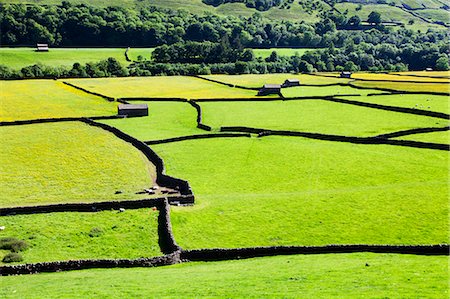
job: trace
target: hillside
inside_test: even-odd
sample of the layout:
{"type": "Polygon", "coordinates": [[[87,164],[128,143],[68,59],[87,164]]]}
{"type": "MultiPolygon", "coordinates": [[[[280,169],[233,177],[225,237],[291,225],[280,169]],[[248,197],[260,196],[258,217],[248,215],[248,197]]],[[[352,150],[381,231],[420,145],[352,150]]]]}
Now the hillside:
{"type": "MultiPolygon", "coordinates": [[[[332,10],[349,16],[356,15],[364,21],[370,12],[376,10],[382,14],[384,21],[398,23],[415,30],[425,30],[429,28],[441,28],[450,26],[450,13],[448,5],[439,0],[394,0],[390,1],[376,0],[354,0],[340,1],[332,7],[329,0],[320,0],[310,1],[300,0],[296,1],[288,0],[271,1],[265,6],[254,7],[254,1],[246,0],[231,1],[225,0],[128,0],[98,0],[94,1],[84,0],[66,0],[74,4],[87,4],[101,7],[110,6],[118,6],[130,8],[137,8],[151,6],[172,9],[183,9],[196,14],[214,13],[220,15],[249,17],[258,11],[262,16],[275,20],[283,20],[313,22],[318,21],[320,13],[332,10]]],[[[48,5],[60,5],[62,0],[0,0],[0,3],[24,3],[48,5]]]]}

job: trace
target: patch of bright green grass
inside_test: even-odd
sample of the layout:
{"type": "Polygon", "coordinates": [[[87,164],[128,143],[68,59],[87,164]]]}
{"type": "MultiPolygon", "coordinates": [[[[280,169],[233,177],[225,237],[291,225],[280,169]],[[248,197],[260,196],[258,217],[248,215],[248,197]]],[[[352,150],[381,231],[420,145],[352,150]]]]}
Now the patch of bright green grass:
{"type": "Polygon", "coordinates": [[[257,91],[233,88],[192,77],[184,76],[165,76],[163,77],[139,77],[117,78],[81,79],[68,80],[69,82],[87,89],[93,91],[113,97],[154,97],[171,98],[175,97],[188,98],[229,98],[242,97],[244,98],[256,96],[257,91]]]}
{"type": "Polygon", "coordinates": [[[75,117],[113,115],[117,114],[117,104],[109,102],[99,97],[89,95],[72,87],[65,85],[61,82],[52,80],[23,80],[19,81],[0,81],[0,121],[7,121],[46,118],[75,117]]]}
{"type": "Polygon", "coordinates": [[[307,298],[448,298],[448,257],[440,256],[424,256],[357,253],[351,254],[304,255],[256,258],[252,259],[203,263],[191,263],[155,268],[109,269],[86,270],[32,275],[2,277],[0,295],[4,298],[26,298],[97,297],[108,298],[153,297],[157,298],[168,297],[197,298],[201,297],[234,298],[297,298],[301,296],[307,298]]]}
{"type": "Polygon", "coordinates": [[[12,236],[26,241],[31,246],[21,253],[23,259],[22,263],[29,263],[76,259],[121,258],[131,258],[148,257],[162,255],[159,249],[157,227],[158,212],[150,209],[142,209],[138,210],[127,210],[122,213],[115,211],[107,211],[92,213],[60,213],[29,215],[5,216],[0,218],[1,223],[6,229],[0,233],[0,237],[12,236]]]}
{"type": "Polygon", "coordinates": [[[444,144],[450,144],[450,135],[449,131],[444,131],[440,132],[432,132],[428,133],[416,134],[398,137],[394,139],[405,140],[409,140],[423,142],[439,143],[444,144]]]}
{"type": "Polygon", "coordinates": [[[373,89],[357,89],[351,86],[300,86],[296,87],[283,88],[281,91],[284,97],[296,97],[319,96],[347,95],[360,95],[375,94],[382,93],[381,91],[373,89]]]}
{"type": "Polygon", "coordinates": [[[448,243],[448,156],[447,152],[382,145],[359,145],[344,143],[319,141],[295,137],[271,137],[244,139],[219,139],[188,141],[151,146],[165,161],[168,174],[188,179],[196,196],[196,205],[192,207],[173,207],[172,212],[172,223],[177,242],[184,248],[263,246],[280,245],[365,244],[423,244],[448,243]]]}
{"type": "Polygon", "coordinates": [[[91,202],[96,201],[143,198],[135,193],[153,185],[152,181],[155,177],[154,166],[135,148],[106,131],[77,122],[53,124],[40,124],[20,126],[0,127],[0,135],[3,143],[0,149],[0,170],[1,175],[0,186],[1,191],[0,202],[1,207],[71,202],[91,202]],[[122,194],[115,194],[119,189],[122,194]]]}
{"type": "Polygon", "coordinates": [[[286,130],[319,133],[350,136],[364,136],[369,137],[391,132],[421,127],[436,127],[448,125],[447,120],[375,109],[320,100],[297,100],[295,101],[246,102],[208,102],[200,103],[203,111],[203,122],[208,125],[217,128],[224,126],[244,126],[275,130],[286,130]]]}
{"type": "Polygon", "coordinates": [[[449,104],[449,96],[444,96],[421,94],[394,94],[392,95],[362,96],[358,97],[338,97],[344,99],[378,104],[391,106],[395,106],[416,109],[438,112],[446,113],[450,113],[449,104]]]}
{"type": "Polygon", "coordinates": [[[338,78],[308,75],[306,74],[262,74],[258,75],[252,74],[247,74],[245,75],[215,75],[201,76],[203,77],[215,80],[226,83],[248,87],[261,87],[265,84],[282,84],[287,79],[295,78],[300,80],[301,84],[321,85],[323,84],[346,83],[350,81],[349,79],[338,78]]]}
{"type": "Polygon", "coordinates": [[[273,51],[277,52],[278,56],[289,56],[287,57],[293,56],[297,54],[301,56],[307,52],[308,51],[314,52],[317,49],[305,48],[271,48],[267,49],[253,49],[253,51],[256,57],[260,57],[265,58],[269,57],[273,51]]]}
{"type": "MultiPolygon", "coordinates": [[[[360,72],[352,74],[352,79],[354,79],[358,80],[358,79],[378,81],[388,80],[393,81],[411,81],[427,83],[432,82],[438,82],[450,84],[450,79],[446,78],[421,77],[399,76],[394,74],[374,73],[369,73],[360,72]]],[[[380,82],[380,85],[384,84],[380,82]]]]}
{"type": "Polygon", "coordinates": [[[135,103],[144,103],[148,105],[149,109],[149,116],[145,117],[110,120],[103,121],[103,122],[113,126],[131,135],[140,140],[146,141],[170,138],[180,136],[207,133],[196,128],[197,124],[196,122],[197,114],[196,110],[189,103],[175,102],[132,102],[135,103]]]}
{"type": "MultiPolygon", "coordinates": [[[[127,65],[131,62],[127,62],[125,58],[125,48],[50,48],[50,52],[36,52],[34,48],[0,48],[0,64],[5,65],[13,69],[21,69],[21,68],[39,63],[55,67],[58,66],[70,67],[76,62],[83,64],[90,62],[97,62],[112,57],[118,60],[123,65],[127,65]]],[[[153,48],[132,48],[129,52],[129,58],[132,60],[137,60],[137,57],[140,55],[147,59],[150,59],[153,48]]]]}

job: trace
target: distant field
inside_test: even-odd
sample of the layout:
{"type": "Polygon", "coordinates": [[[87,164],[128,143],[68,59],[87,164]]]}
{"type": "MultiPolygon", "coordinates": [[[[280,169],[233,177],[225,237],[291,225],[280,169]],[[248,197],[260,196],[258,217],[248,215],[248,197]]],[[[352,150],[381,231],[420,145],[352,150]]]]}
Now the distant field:
{"type": "Polygon", "coordinates": [[[449,124],[446,120],[374,109],[318,100],[303,100],[299,101],[257,102],[247,102],[201,103],[204,115],[203,122],[215,128],[223,126],[243,126],[277,130],[289,130],[316,133],[351,136],[362,136],[369,137],[385,133],[421,127],[441,127],[449,124]]]}
{"type": "MultiPolygon", "coordinates": [[[[276,20],[290,20],[292,21],[300,19],[309,22],[315,22],[319,20],[318,16],[318,12],[309,13],[304,11],[298,3],[292,3],[291,8],[287,9],[273,8],[267,11],[261,12],[252,8],[248,8],[242,3],[228,3],[215,7],[204,3],[200,0],[167,0],[163,1],[159,0],[149,0],[144,2],[137,0],[113,0],[109,1],[105,0],[97,0],[94,2],[87,0],[67,0],[74,4],[87,4],[101,7],[110,6],[119,6],[129,8],[136,8],[153,6],[171,9],[180,9],[188,11],[192,13],[199,14],[213,13],[221,15],[240,16],[250,17],[257,12],[266,17],[276,20]]],[[[53,5],[60,5],[63,0],[1,0],[0,3],[27,3],[53,5]]],[[[329,5],[325,4],[324,5],[329,9],[329,5]]]]}
{"type": "MultiPolygon", "coordinates": [[[[0,63],[14,69],[18,69],[38,63],[55,67],[58,66],[70,67],[77,62],[83,64],[90,62],[97,62],[112,57],[116,58],[122,65],[127,65],[130,63],[125,60],[125,48],[121,49],[117,48],[50,48],[50,52],[36,52],[34,48],[0,48],[0,63]]],[[[129,58],[132,60],[137,60],[137,57],[140,55],[147,59],[151,59],[152,48],[134,48],[129,51],[129,58]]]]}
{"type": "Polygon", "coordinates": [[[201,76],[203,77],[211,79],[230,84],[238,85],[248,87],[261,87],[265,84],[281,84],[287,79],[295,78],[300,80],[300,84],[316,85],[331,84],[342,83],[346,83],[350,81],[349,79],[338,78],[308,75],[308,74],[280,74],[265,74],[257,75],[253,74],[237,75],[215,75],[201,76]]]}
{"type": "Polygon", "coordinates": [[[172,213],[172,224],[178,244],[185,248],[199,248],[284,245],[359,244],[424,244],[448,242],[447,228],[447,196],[448,192],[447,173],[448,154],[444,152],[379,145],[371,146],[318,141],[295,137],[274,137],[201,140],[151,146],[165,160],[168,173],[189,180],[196,195],[196,204],[192,207],[174,207],[172,213]]]}
{"type": "MultiPolygon", "coordinates": [[[[381,74],[371,73],[357,72],[359,73],[355,73],[350,76],[354,79],[359,79],[375,81],[379,80],[384,81],[384,80],[397,81],[406,81],[425,82],[423,83],[432,82],[437,82],[450,84],[450,78],[446,78],[426,77],[418,77],[404,76],[400,76],[392,74],[381,74]]],[[[382,86],[384,84],[380,84],[382,88],[382,86]]]]}
{"type": "Polygon", "coordinates": [[[143,197],[134,193],[153,186],[152,177],[155,178],[154,166],[150,164],[140,152],[130,145],[111,134],[98,128],[94,128],[81,123],[64,123],[62,124],[40,124],[15,127],[0,127],[0,136],[4,136],[0,150],[0,167],[2,175],[0,186],[2,193],[0,197],[0,207],[44,204],[68,202],[88,202],[118,199],[134,199],[143,197]],[[122,194],[115,194],[119,189],[122,194]]]}
{"type": "MultiPolygon", "coordinates": [[[[12,236],[29,242],[30,248],[21,253],[24,259],[23,263],[31,263],[64,260],[79,259],[108,258],[132,258],[149,257],[161,255],[158,244],[157,223],[158,212],[150,209],[142,209],[138,210],[128,210],[121,214],[116,211],[107,211],[96,213],[63,213],[11,216],[1,218],[2,224],[6,227],[1,236],[12,236]]],[[[0,253],[0,267],[4,265],[1,260],[4,254],[0,253]]]]}
{"type": "Polygon", "coordinates": [[[450,71],[423,71],[417,72],[412,71],[408,72],[404,72],[396,73],[394,74],[405,76],[412,76],[431,77],[431,78],[438,77],[443,77],[450,78],[450,71]]]}
{"type": "Polygon", "coordinates": [[[383,88],[398,91],[402,91],[425,92],[433,92],[446,93],[450,94],[450,84],[441,83],[435,84],[437,83],[425,83],[417,84],[419,83],[401,82],[379,82],[375,81],[371,82],[367,81],[354,81],[349,85],[358,86],[356,87],[375,88],[379,87],[383,88]]]}
{"type": "Polygon", "coordinates": [[[278,56],[289,56],[287,57],[293,56],[297,54],[301,56],[307,52],[308,51],[314,51],[318,49],[296,48],[271,48],[269,49],[253,49],[253,51],[256,57],[260,57],[265,58],[269,57],[273,51],[277,52],[278,56]]]}
{"type": "Polygon", "coordinates": [[[59,81],[51,80],[22,80],[20,81],[0,81],[0,93],[1,97],[0,114],[0,121],[26,120],[29,119],[62,117],[77,117],[90,116],[113,115],[117,114],[117,103],[111,103],[99,97],[89,95],[72,87],[66,85],[59,81]]]}
{"type": "Polygon", "coordinates": [[[357,95],[378,94],[383,92],[375,89],[358,89],[353,87],[349,85],[350,86],[304,86],[284,88],[281,92],[285,98],[294,97],[322,96],[345,95],[357,95]]]}
{"type": "Polygon", "coordinates": [[[196,298],[202,297],[241,298],[270,298],[274,297],[297,298],[299,294],[307,298],[380,298],[385,297],[394,298],[398,297],[411,298],[448,298],[447,273],[448,257],[438,256],[393,255],[363,253],[365,254],[342,254],[285,256],[258,258],[245,260],[183,264],[158,268],[106,269],[75,271],[35,275],[2,277],[2,286],[0,296],[4,298],[41,298],[82,297],[122,298],[139,297],[143,294],[158,298],[170,296],[196,298]]]}
{"type": "Polygon", "coordinates": [[[171,98],[175,97],[188,98],[229,98],[240,97],[244,98],[253,97],[257,94],[257,91],[249,90],[236,89],[192,77],[180,76],[169,76],[167,77],[145,77],[109,78],[87,79],[72,79],[67,81],[90,90],[116,98],[121,97],[154,97],[171,98]]]}
{"type": "Polygon", "coordinates": [[[335,6],[339,11],[343,12],[348,10],[348,16],[356,15],[360,17],[364,21],[368,19],[368,15],[373,11],[376,11],[380,13],[383,21],[393,22],[400,22],[404,24],[406,28],[416,30],[426,31],[429,28],[437,28],[442,29],[446,27],[434,24],[430,24],[411,14],[405,11],[398,7],[393,6],[386,4],[366,4],[362,5],[361,9],[357,10],[359,4],[353,3],[349,3],[345,2],[336,4],[335,6]],[[415,22],[411,25],[408,24],[411,19],[415,22]]]}

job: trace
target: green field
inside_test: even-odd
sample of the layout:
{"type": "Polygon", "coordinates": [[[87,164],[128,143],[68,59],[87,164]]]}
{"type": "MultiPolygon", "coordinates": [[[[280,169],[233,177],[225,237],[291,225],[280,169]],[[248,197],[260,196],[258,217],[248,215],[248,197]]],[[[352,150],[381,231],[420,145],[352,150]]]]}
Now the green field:
{"type": "MultiPolygon", "coordinates": [[[[357,144],[283,136],[258,136],[243,138],[217,138],[165,143],[150,146],[164,160],[167,175],[188,180],[195,195],[195,204],[191,206],[172,206],[171,221],[176,242],[184,249],[251,247],[255,246],[353,244],[421,245],[449,243],[448,168],[449,156],[447,151],[388,145],[357,144]]],[[[154,269],[104,269],[1,278],[0,297],[36,298],[90,297],[265,297],[362,298],[444,298],[448,296],[448,257],[356,253],[349,254],[301,255],[206,263],[190,263],[154,269]]],[[[67,81],[87,89],[114,97],[162,97],[167,101],[134,102],[148,104],[150,116],[102,121],[144,141],[209,133],[196,127],[197,111],[189,103],[166,100],[174,97],[221,99],[217,101],[199,101],[203,114],[202,123],[213,127],[213,134],[222,126],[248,126],[274,130],[288,130],[367,137],[416,128],[449,126],[446,119],[383,110],[322,100],[306,99],[285,101],[274,97],[259,101],[252,100],[257,91],[230,87],[197,78],[176,76],[138,78],[72,79],[67,81]],[[228,98],[242,98],[247,100],[232,102],[228,98]]],[[[144,198],[134,193],[154,185],[155,169],[140,152],[112,134],[79,122],[0,127],[0,135],[4,141],[0,147],[1,207],[72,202],[85,202],[144,198]]],[[[123,213],[108,211],[93,213],[70,212],[0,217],[0,236],[27,240],[31,247],[23,252],[23,263],[74,259],[151,257],[161,255],[158,243],[157,220],[158,213],[150,209],[127,210],[123,213]]],[[[449,114],[448,95],[396,94],[367,96],[381,92],[373,88],[396,88],[402,90],[442,91],[448,84],[428,83],[434,79],[423,78],[424,83],[379,81],[385,78],[416,79],[406,73],[402,76],[362,74],[360,80],[324,76],[284,74],[229,76],[206,76],[219,81],[255,88],[266,83],[283,83],[286,78],[298,78],[306,85],[347,84],[328,86],[304,86],[282,89],[284,97],[338,95],[342,99],[445,113],[449,114]],[[349,84],[368,87],[362,90],[349,84]]],[[[2,101],[0,119],[4,121],[49,117],[111,115],[116,114],[117,102],[109,102],[53,80],[2,81],[2,101]]],[[[403,136],[394,139],[449,144],[448,131],[403,136]]],[[[427,72],[428,77],[439,75],[427,72]]]]}
{"type": "Polygon", "coordinates": [[[362,5],[361,9],[357,10],[359,4],[353,3],[349,3],[345,2],[336,4],[335,6],[339,11],[343,12],[348,10],[348,16],[356,15],[360,17],[363,21],[367,20],[368,16],[372,11],[376,11],[380,13],[384,22],[399,22],[403,24],[407,29],[420,30],[426,32],[428,28],[443,29],[444,27],[440,25],[435,24],[431,24],[415,16],[407,11],[403,10],[399,7],[393,6],[386,4],[366,4],[362,5]],[[409,25],[410,20],[414,21],[413,25],[409,25]]]}
{"type": "Polygon", "coordinates": [[[196,120],[197,114],[195,109],[190,105],[186,103],[176,102],[138,102],[140,101],[132,103],[140,104],[147,103],[149,108],[150,115],[146,117],[132,118],[125,120],[120,119],[114,120],[106,120],[101,122],[114,126],[138,139],[146,141],[170,138],[181,136],[206,133],[205,132],[196,128],[197,125],[196,120]]]}
{"type": "Polygon", "coordinates": [[[203,98],[235,98],[239,97],[243,98],[254,97],[257,91],[236,89],[203,80],[195,77],[175,76],[167,77],[143,77],[111,78],[87,79],[72,79],[67,81],[83,88],[116,98],[123,97],[150,97],[173,98],[186,98],[190,99],[203,98]]]}
{"type": "Polygon", "coordinates": [[[74,122],[59,124],[39,124],[14,127],[0,127],[0,135],[3,141],[0,150],[0,162],[1,176],[0,187],[2,191],[0,203],[0,207],[43,204],[67,202],[87,202],[123,199],[133,199],[142,198],[142,195],[135,195],[136,192],[152,186],[155,175],[154,166],[148,162],[142,154],[130,145],[111,134],[100,129],[74,122]],[[119,189],[122,194],[115,194],[119,189]]]}
{"type": "MultiPolygon", "coordinates": [[[[23,257],[23,263],[30,263],[65,260],[104,258],[132,258],[149,257],[162,255],[158,246],[157,223],[158,212],[150,209],[142,209],[138,210],[128,210],[122,213],[115,211],[107,211],[95,213],[60,213],[1,217],[2,225],[6,226],[1,237],[11,236],[28,241],[30,247],[21,253],[23,257]]],[[[0,259],[2,258],[4,252],[0,252],[0,259]]],[[[0,260],[0,265],[4,264],[0,260]]]]}
{"type": "Polygon", "coordinates": [[[189,180],[197,197],[196,206],[188,208],[174,208],[172,218],[175,235],[179,244],[185,248],[257,246],[274,245],[315,245],[341,243],[402,244],[426,244],[448,242],[448,236],[445,229],[448,225],[447,213],[448,175],[447,170],[448,154],[444,152],[379,145],[372,146],[316,141],[295,137],[245,138],[189,141],[151,146],[165,159],[168,173],[189,180]]]}
{"type": "Polygon", "coordinates": [[[299,79],[301,84],[314,85],[334,84],[339,83],[347,83],[351,81],[348,79],[337,78],[333,77],[317,76],[305,74],[263,74],[261,75],[247,74],[245,75],[216,75],[200,76],[207,78],[230,84],[238,85],[248,87],[261,87],[265,84],[281,84],[287,79],[299,79]]]}
{"type": "MultiPolygon", "coordinates": [[[[50,48],[50,52],[36,52],[34,48],[0,48],[0,64],[5,65],[13,69],[18,69],[38,63],[55,67],[57,66],[70,67],[77,62],[83,64],[90,62],[98,62],[113,56],[116,59],[123,65],[127,65],[130,63],[125,60],[125,48],[122,49],[116,48],[50,48]]],[[[140,55],[147,59],[151,59],[152,48],[132,48],[129,52],[129,58],[132,60],[137,60],[137,57],[140,55]]]]}
{"type": "Polygon", "coordinates": [[[159,268],[92,270],[22,276],[1,277],[2,286],[0,293],[1,298],[53,298],[80,297],[125,298],[147,296],[158,298],[198,298],[202,297],[215,298],[298,298],[299,294],[306,298],[445,298],[449,295],[447,282],[448,274],[448,257],[374,254],[348,254],[336,255],[283,256],[234,261],[184,264],[159,268]]]}
{"type": "Polygon", "coordinates": [[[384,133],[422,127],[440,127],[448,125],[448,121],[441,119],[436,119],[424,116],[419,116],[362,107],[318,100],[302,100],[300,101],[255,102],[202,103],[204,117],[203,122],[215,128],[226,126],[243,126],[277,130],[286,130],[337,135],[370,137],[384,133]]]}
{"type": "Polygon", "coordinates": [[[100,97],[89,95],[72,87],[66,85],[59,81],[51,80],[23,80],[21,81],[0,81],[0,94],[1,98],[0,113],[0,121],[8,121],[44,118],[79,117],[111,115],[117,114],[117,104],[108,102],[100,97]]]}

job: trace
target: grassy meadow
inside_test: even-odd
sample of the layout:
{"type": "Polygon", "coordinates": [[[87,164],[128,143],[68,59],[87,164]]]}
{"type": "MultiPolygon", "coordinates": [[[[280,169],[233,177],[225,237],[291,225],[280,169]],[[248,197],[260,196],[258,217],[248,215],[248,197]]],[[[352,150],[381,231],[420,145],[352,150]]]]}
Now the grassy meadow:
{"type": "Polygon", "coordinates": [[[450,94],[450,84],[446,83],[419,83],[421,84],[410,82],[382,82],[372,81],[374,82],[366,81],[354,81],[349,84],[357,87],[370,88],[374,88],[379,87],[395,91],[426,92],[433,92],[445,94],[450,94]]]}
{"type": "Polygon", "coordinates": [[[196,122],[197,114],[196,109],[187,103],[177,102],[171,102],[167,101],[163,102],[141,102],[137,101],[132,103],[141,104],[147,104],[149,108],[149,116],[146,117],[132,118],[124,120],[120,119],[101,121],[115,127],[131,135],[140,140],[146,141],[170,138],[187,135],[200,134],[206,133],[206,132],[196,128],[197,124],[196,122]]]}
{"type": "Polygon", "coordinates": [[[196,195],[196,204],[192,207],[173,207],[172,222],[176,239],[183,248],[260,246],[279,245],[366,244],[422,244],[447,243],[448,211],[448,156],[446,152],[379,145],[359,145],[310,140],[296,137],[273,137],[202,140],[156,145],[151,146],[165,160],[168,174],[188,179],[196,195]]]}
{"type": "Polygon", "coordinates": [[[0,167],[2,175],[0,182],[1,195],[0,206],[5,207],[70,202],[88,202],[118,199],[133,199],[142,198],[142,195],[135,195],[136,192],[152,186],[155,175],[154,167],[142,154],[129,144],[117,138],[111,133],[80,123],[72,122],[66,123],[0,127],[0,135],[3,141],[0,150],[0,167]],[[114,193],[122,190],[121,194],[114,193]]]}
{"type": "Polygon", "coordinates": [[[440,127],[450,124],[447,120],[375,109],[319,100],[299,100],[301,101],[239,102],[212,102],[200,103],[204,113],[203,122],[215,128],[226,126],[243,126],[277,130],[286,130],[330,134],[337,135],[369,137],[385,133],[421,127],[440,127]]]}
{"type": "MultiPolygon", "coordinates": [[[[123,65],[131,64],[125,60],[125,48],[54,48],[50,47],[50,52],[36,52],[34,48],[1,48],[0,50],[0,63],[14,69],[20,69],[24,67],[40,63],[44,65],[70,67],[76,62],[83,64],[90,62],[97,62],[112,57],[118,60],[123,65]]],[[[153,48],[132,48],[128,53],[129,58],[136,61],[138,56],[142,56],[147,59],[150,59],[153,48]]]]}
{"type": "MultiPolygon", "coordinates": [[[[196,197],[194,206],[172,206],[171,220],[176,242],[185,249],[289,245],[362,244],[412,245],[449,243],[448,169],[449,154],[445,151],[386,145],[368,145],[315,140],[300,137],[268,136],[259,138],[252,134],[252,138],[231,138],[192,140],[150,146],[164,161],[168,175],[188,180],[196,197]]],[[[2,298],[121,297],[151,296],[156,297],[270,297],[361,298],[443,298],[448,297],[448,257],[384,254],[337,254],[283,256],[219,262],[191,263],[158,268],[100,269],[0,278],[2,298]]],[[[143,198],[135,193],[153,185],[155,169],[138,150],[108,132],[76,122],[0,127],[3,145],[0,149],[0,207],[73,202],[87,202],[143,198]]],[[[215,102],[199,101],[203,114],[203,122],[217,132],[221,126],[243,126],[367,137],[415,128],[448,126],[449,120],[313,99],[284,101],[273,96],[266,101],[251,101],[258,91],[230,87],[197,78],[176,76],[172,77],[73,79],[67,81],[89,90],[113,97],[204,98],[223,99],[215,102]],[[242,98],[247,100],[232,102],[229,98],[242,98]]],[[[0,237],[14,237],[28,241],[31,247],[22,252],[24,263],[89,258],[135,258],[161,255],[158,244],[157,221],[158,212],[148,209],[88,213],[57,213],[0,217],[0,237]]],[[[282,83],[289,78],[299,78],[302,84],[313,85],[282,89],[284,97],[303,97],[339,95],[339,98],[371,103],[449,113],[448,96],[423,94],[388,94],[372,88],[386,88],[409,91],[444,91],[450,84],[428,82],[443,79],[446,73],[410,73],[398,74],[359,74],[353,79],[338,78],[336,73],[313,75],[276,74],[258,75],[213,75],[205,77],[224,82],[250,87],[259,87],[266,83],[282,83]],[[358,90],[351,85],[367,87],[358,90]]],[[[0,121],[53,117],[115,115],[118,102],[108,102],[53,80],[25,80],[21,81],[1,81],[0,121]]],[[[101,121],[144,141],[208,133],[196,127],[197,112],[189,103],[166,100],[145,102],[149,107],[149,116],[101,121]]],[[[403,136],[395,139],[449,144],[449,135],[449,131],[403,136]]],[[[0,258],[8,252],[1,250],[0,258]]]]}
{"type": "Polygon", "coordinates": [[[1,277],[2,286],[0,293],[1,298],[28,298],[99,297],[106,298],[151,296],[156,298],[167,297],[173,298],[180,297],[197,298],[201,297],[292,298],[298,298],[299,294],[306,298],[378,298],[385,297],[394,298],[398,297],[413,298],[444,298],[448,296],[447,279],[447,269],[448,257],[356,253],[358,254],[280,256],[221,262],[197,263],[182,264],[158,268],[110,269],[87,270],[22,276],[1,277]]]}
{"type": "Polygon", "coordinates": [[[59,81],[51,80],[22,80],[18,81],[0,81],[0,94],[1,98],[0,113],[0,121],[8,121],[44,118],[77,117],[81,117],[111,115],[117,114],[117,104],[109,102],[99,97],[89,95],[72,87],[66,85],[59,81]]]}
{"type": "Polygon", "coordinates": [[[186,98],[190,99],[201,98],[234,98],[239,97],[244,98],[256,96],[256,91],[248,90],[236,89],[203,80],[195,77],[175,76],[161,77],[138,77],[116,78],[80,79],[72,79],[67,81],[78,86],[106,95],[117,98],[122,97],[148,97],[171,98],[186,98]]]}
{"type": "Polygon", "coordinates": [[[317,76],[306,74],[263,74],[259,75],[251,74],[245,74],[243,75],[213,75],[201,76],[203,77],[216,80],[222,82],[230,84],[256,88],[261,87],[265,84],[281,84],[287,79],[299,79],[301,84],[314,85],[334,84],[339,83],[347,83],[351,80],[348,79],[317,76]]]}
{"type": "MultiPolygon", "coordinates": [[[[96,213],[73,213],[69,212],[63,213],[24,215],[1,217],[1,223],[6,229],[0,233],[1,237],[13,237],[24,240],[29,244],[29,248],[21,253],[24,263],[32,263],[65,260],[102,258],[134,258],[158,256],[163,254],[159,251],[157,228],[157,222],[158,212],[151,209],[141,209],[137,210],[127,210],[122,213],[115,211],[104,211],[96,213]]],[[[0,260],[1,266],[5,264],[0,260]]],[[[0,253],[0,258],[4,255],[0,253]]]]}

